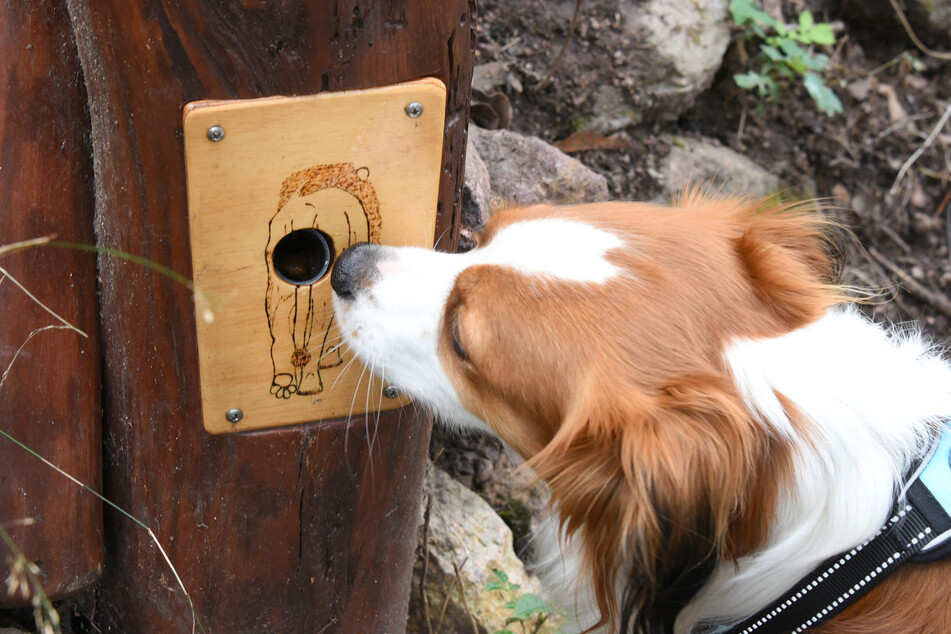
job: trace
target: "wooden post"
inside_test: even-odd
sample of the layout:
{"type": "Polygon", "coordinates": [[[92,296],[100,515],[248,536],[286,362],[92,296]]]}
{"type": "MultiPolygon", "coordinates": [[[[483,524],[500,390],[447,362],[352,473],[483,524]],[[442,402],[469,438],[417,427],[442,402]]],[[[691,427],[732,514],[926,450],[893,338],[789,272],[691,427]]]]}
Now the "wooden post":
{"type": "MultiPolygon", "coordinates": [[[[395,632],[404,627],[417,521],[419,492],[431,425],[409,408],[366,418],[262,432],[211,436],[202,429],[192,297],[188,289],[151,270],[106,255],[99,260],[103,309],[105,494],[149,525],[165,546],[208,632],[395,632]]],[[[182,132],[182,106],[195,100],[264,97],[364,88],[435,76],[449,87],[437,230],[444,248],[455,244],[474,42],[473,0],[344,1],[312,0],[222,2],[215,0],[67,0],[89,95],[96,174],[96,226],[99,245],[134,252],[190,276],[190,264],[182,132]]],[[[106,513],[107,558],[97,604],[96,627],[111,632],[191,632],[192,616],[175,579],[145,531],[112,511],[106,513]]]]}
{"type": "MultiPolygon", "coordinates": [[[[0,2],[0,165],[0,246],[55,234],[59,240],[93,244],[92,162],[89,143],[85,91],[66,7],[56,3],[0,2]]],[[[52,310],[89,335],[85,338],[69,329],[46,329],[27,341],[35,329],[62,325],[0,272],[0,374],[4,373],[23,346],[0,390],[0,428],[91,487],[101,486],[99,307],[97,297],[95,257],[87,252],[39,246],[0,257],[0,265],[52,310]]],[[[0,523],[26,555],[40,566],[46,593],[55,600],[76,592],[97,579],[102,563],[102,511],[98,500],[6,438],[0,437],[0,523]]],[[[10,594],[0,590],[0,608],[29,604],[29,598],[10,594]]],[[[0,579],[7,579],[10,550],[0,542],[0,579]]]]}

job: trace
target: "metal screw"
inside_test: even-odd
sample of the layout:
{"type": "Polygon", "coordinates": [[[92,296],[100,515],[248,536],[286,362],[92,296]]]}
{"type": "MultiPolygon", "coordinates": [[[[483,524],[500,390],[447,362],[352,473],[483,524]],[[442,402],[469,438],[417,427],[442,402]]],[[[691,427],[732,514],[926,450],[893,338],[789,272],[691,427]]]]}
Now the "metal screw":
{"type": "Polygon", "coordinates": [[[214,142],[218,142],[222,140],[225,136],[225,132],[222,127],[217,125],[213,125],[208,129],[207,133],[207,137],[210,141],[214,142]]]}
{"type": "Polygon", "coordinates": [[[386,386],[383,390],[383,394],[386,398],[393,399],[400,398],[401,392],[398,387],[392,386],[386,386]]]}
{"type": "Polygon", "coordinates": [[[238,408],[231,408],[226,413],[226,418],[229,422],[233,424],[237,424],[243,417],[243,411],[238,408]]]}
{"type": "Polygon", "coordinates": [[[405,111],[407,115],[411,118],[416,118],[420,117],[423,111],[423,107],[421,103],[415,101],[410,103],[405,107],[405,111]]]}

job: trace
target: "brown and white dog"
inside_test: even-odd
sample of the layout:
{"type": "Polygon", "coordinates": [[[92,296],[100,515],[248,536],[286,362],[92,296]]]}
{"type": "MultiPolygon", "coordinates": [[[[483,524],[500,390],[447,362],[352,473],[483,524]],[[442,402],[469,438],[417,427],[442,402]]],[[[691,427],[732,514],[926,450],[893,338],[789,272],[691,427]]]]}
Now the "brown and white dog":
{"type": "MultiPolygon", "coordinates": [[[[477,249],[461,254],[357,244],[338,259],[332,277],[336,315],[349,348],[388,382],[430,409],[447,424],[493,432],[522,457],[551,488],[553,520],[538,536],[542,577],[581,629],[598,626],[607,631],[692,633],[704,624],[737,622],[768,604],[821,562],[870,538],[887,520],[904,475],[951,415],[951,368],[918,335],[880,328],[844,304],[844,294],[832,284],[821,216],[803,207],[785,207],[687,192],[674,208],[632,203],[603,203],[570,207],[533,206],[501,212],[491,220],[477,249]]],[[[951,632],[951,560],[930,564],[908,564],[817,632],[951,632]]]]}

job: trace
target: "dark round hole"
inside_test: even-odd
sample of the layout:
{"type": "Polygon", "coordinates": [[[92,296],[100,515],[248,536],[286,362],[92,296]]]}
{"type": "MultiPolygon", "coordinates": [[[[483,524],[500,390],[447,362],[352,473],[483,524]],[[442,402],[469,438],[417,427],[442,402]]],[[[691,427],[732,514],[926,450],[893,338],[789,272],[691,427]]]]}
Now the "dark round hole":
{"type": "Polygon", "coordinates": [[[282,280],[295,285],[309,285],[319,280],[327,274],[335,257],[333,242],[328,235],[316,229],[309,228],[293,231],[285,236],[275,245],[272,255],[273,266],[276,273],[282,280]]]}

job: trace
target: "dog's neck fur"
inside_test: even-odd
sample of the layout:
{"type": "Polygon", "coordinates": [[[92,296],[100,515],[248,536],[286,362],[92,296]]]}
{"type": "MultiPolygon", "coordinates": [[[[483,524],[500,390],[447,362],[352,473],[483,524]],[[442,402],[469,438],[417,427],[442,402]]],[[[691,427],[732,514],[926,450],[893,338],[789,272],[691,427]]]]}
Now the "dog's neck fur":
{"type": "MultiPolygon", "coordinates": [[[[794,476],[791,487],[781,493],[767,547],[738,560],[722,562],[701,592],[686,606],[677,620],[676,633],[685,634],[702,622],[725,623],[742,619],[776,598],[822,561],[871,537],[885,523],[908,467],[932,441],[929,431],[951,415],[951,368],[915,333],[887,332],[852,310],[831,312],[817,322],[789,334],[773,339],[737,342],[725,353],[726,361],[750,410],[777,435],[795,447],[794,476]],[[789,419],[778,395],[797,410],[798,422],[789,419]]],[[[540,569],[556,568],[551,576],[572,579],[570,571],[574,566],[572,545],[563,543],[540,569]]],[[[561,598],[569,609],[574,603],[580,625],[591,624],[590,602],[583,588],[564,588],[561,598]]],[[[554,539],[553,528],[542,530],[540,551],[545,552],[545,542],[554,539]]]]}

